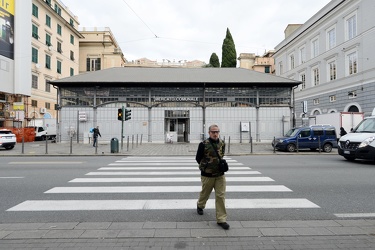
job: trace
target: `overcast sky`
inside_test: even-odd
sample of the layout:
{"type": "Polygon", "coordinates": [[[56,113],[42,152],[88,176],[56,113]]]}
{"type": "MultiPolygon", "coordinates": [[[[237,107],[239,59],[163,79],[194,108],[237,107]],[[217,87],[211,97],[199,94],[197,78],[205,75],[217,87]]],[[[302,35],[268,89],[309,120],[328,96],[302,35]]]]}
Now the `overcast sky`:
{"type": "Polygon", "coordinates": [[[221,47],[228,27],[235,42],[237,57],[241,53],[254,53],[261,56],[266,50],[271,50],[283,40],[285,27],[289,24],[304,23],[331,0],[196,0],[65,0],[61,1],[77,16],[81,27],[109,27],[114,35],[125,56],[129,61],[145,57],[149,59],[161,62],[165,59],[178,61],[183,60],[200,60],[208,63],[212,53],[216,53],[221,61],[221,47]]]}

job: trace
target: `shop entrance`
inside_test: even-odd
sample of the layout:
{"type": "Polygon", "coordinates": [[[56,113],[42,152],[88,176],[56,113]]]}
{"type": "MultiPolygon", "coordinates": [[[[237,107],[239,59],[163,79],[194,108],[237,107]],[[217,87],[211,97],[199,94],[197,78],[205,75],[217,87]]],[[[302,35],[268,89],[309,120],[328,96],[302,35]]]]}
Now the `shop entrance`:
{"type": "Polygon", "coordinates": [[[182,142],[189,143],[190,127],[189,111],[187,110],[166,110],[165,113],[165,130],[166,142],[182,142]]]}

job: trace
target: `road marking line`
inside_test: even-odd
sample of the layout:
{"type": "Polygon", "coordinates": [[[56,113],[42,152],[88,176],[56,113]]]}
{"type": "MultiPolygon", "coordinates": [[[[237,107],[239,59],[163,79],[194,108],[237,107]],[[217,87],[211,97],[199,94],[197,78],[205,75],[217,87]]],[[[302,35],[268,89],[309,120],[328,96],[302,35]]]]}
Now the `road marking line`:
{"type": "MultiPolygon", "coordinates": [[[[201,180],[200,176],[196,176],[198,177],[184,177],[162,178],[76,178],[68,182],[83,183],[104,183],[104,182],[108,183],[131,182],[167,182],[165,181],[172,182],[201,182],[201,180]]],[[[268,177],[226,177],[226,181],[229,182],[265,182],[274,181],[274,180],[268,177]]]]}
{"type": "Polygon", "coordinates": [[[24,178],[26,177],[0,177],[0,179],[19,179],[24,178]]]}
{"type": "Polygon", "coordinates": [[[352,218],[369,217],[375,217],[375,213],[345,213],[341,214],[333,214],[337,217],[346,218],[352,218]]]}
{"type": "MultiPolygon", "coordinates": [[[[29,200],[21,203],[7,210],[8,211],[72,211],[107,210],[160,210],[183,209],[194,210],[196,206],[196,199],[176,199],[172,200],[29,200]]],[[[277,208],[319,208],[319,206],[306,199],[226,199],[226,209],[244,209],[277,208]]],[[[215,209],[215,200],[213,199],[207,200],[206,209],[215,209]]]]}
{"type": "MultiPolygon", "coordinates": [[[[189,166],[197,166],[199,165],[195,162],[196,163],[176,162],[159,162],[141,163],[132,163],[124,162],[122,163],[111,163],[107,165],[110,166],[150,166],[170,166],[168,165],[177,166],[182,166],[180,165],[189,166]]],[[[233,162],[235,163],[230,163],[230,166],[242,166],[243,164],[244,163],[233,162]]]]}
{"type": "MultiPolygon", "coordinates": [[[[114,162],[119,163],[150,163],[171,162],[179,163],[180,162],[186,162],[198,164],[195,159],[177,160],[172,160],[166,159],[164,160],[118,160],[114,162]]],[[[227,162],[238,162],[235,160],[227,160],[227,162]]]]}
{"type": "MultiPolygon", "coordinates": [[[[97,170],[193,170],[198,171],[198,175],[199,174],[198,167],[197,165],[193,167],[173,167],[175,166],[167,167],[130,167],[132,166],[126,167],[102,167],[97,170]]],[[[232,167],[231,165],[230,170],[249,170],[252,168],[246,167],[232,167]]]]}
{"type": "MultiPolygon", "coordinates": [[[[157,172],[90,172],[84,175],[96,176],[121,175],[129,175],[127,176],[138,175],[145,176],[149,175],[153,176],[160,175],[167,175],[165,176],[172,175],[197,175],[197,172],[189,171],[178,171],[170,172],[161,171],[157,172]]],[[[261,174],[260,172],[256,171],[231,171],[227,173],[228,177],[230,175],[256,175],[261,174]]]]}
{"type": "Polygon", "coordinates": [[[20,164],[31,165],[48,164],[81,164],[85,162],[77,162],[61,161],[62,162],[58,161],[48,161],[44,162],[44,161],[42,162],[10,162],[7,164],[20,164]]]}
{"type": "MultiPolygon", "coordinates": [[[[182,193],[201,192],[201,186],[132,186],[128,187],[118,186],[112,186],[110,187],[105,186],[101,187],[56,187],[49,190],[44,193],[182,193]]],[[[282,185],[249,185],[247,186],[227,186],[226,192],[294,192],[286,187],[282,185]]]]}

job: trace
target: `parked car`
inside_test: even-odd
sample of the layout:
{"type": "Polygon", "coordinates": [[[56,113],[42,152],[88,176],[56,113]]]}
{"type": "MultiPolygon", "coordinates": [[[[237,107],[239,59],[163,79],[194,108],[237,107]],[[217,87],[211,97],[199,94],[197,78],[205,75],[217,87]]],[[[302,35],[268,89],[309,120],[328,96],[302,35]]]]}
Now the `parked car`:
{"type": "Polygon", "coordinates": [[[285,151],[294,152],[298,149],[306,149],[315,150],[319,148],[328,153],[331,152],[333,147],[337,147],[337,137],[335,127],[330,125],[313,125],[306,127],[299,127],[293,128],[288,131],[284,137],[277,138],[272,142],[272,146],[276,149],[285,151]]]}
{"type": "Polygon", "coordinates": [[[16,135],[12,133],[12,131],[5,129],[1,129],[0,132],[0,147],[2,147],[8,150],[13,149],[16,144],[16,135]]]}
{"type": "Polygon", "coordinates": [[[375,109],[374,109],[371,116],[366,118],[355,128],[349,133],[340,138],[339,143],[338,153],[346,159],[353,162],[356,158],[366,160],[370,160],[375,161],[375,109]]]}

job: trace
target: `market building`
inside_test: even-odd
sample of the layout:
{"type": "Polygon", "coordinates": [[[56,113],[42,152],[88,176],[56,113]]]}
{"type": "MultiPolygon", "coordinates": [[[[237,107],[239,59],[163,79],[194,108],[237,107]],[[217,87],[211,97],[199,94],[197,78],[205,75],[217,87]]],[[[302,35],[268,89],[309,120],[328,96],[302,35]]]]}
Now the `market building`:
{"type": "Polygon", "coordinates": [[[124,107],[131,110],[131,119],[124,122],[124,136],[141,136],[144,142],[165,142],[167,136],[171,136],[174,142],[198,142],[207,135],[208,126],[215,123],[219,125],[221,130],[221,136],[234,142],[249,142],[251,137],[253,141],[271,141],[273,137],[281,135],[293,125],[294,100],[293,93],[294,89],[300,82],[250,70],[237,68],[154,68],[118,67],[88,73],[57,80],[51,82],[58,90],[58,103],[59,107],[58,124],[58,140],[62,142],[67,141],[72,137],[80,141],[85,142],[89,136],[90,128],[99,126],[103,141],[110,141],[113,137],[120,138],[122,122],[118,120],[118,109],[124,107]]]}

